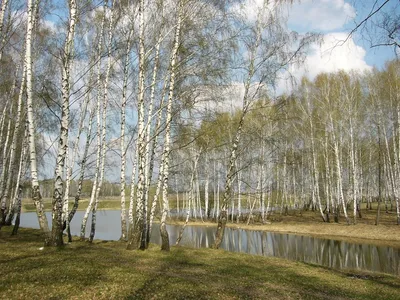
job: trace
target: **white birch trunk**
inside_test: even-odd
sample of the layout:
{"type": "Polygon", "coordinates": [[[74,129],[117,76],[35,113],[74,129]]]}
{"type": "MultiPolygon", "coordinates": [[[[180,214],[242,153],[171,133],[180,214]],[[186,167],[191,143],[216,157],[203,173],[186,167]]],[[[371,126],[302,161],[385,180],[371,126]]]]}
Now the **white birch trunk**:
{"type": "MultiPolygon", "coordinates": [[[[4,187],[4,183],[6,175],[8,153],[10,149],[9,145],[11,136],[11,123],[12,125],[11,117],[13,113],[12,110],[12,103],[10,106],[10,110],[8,116],[8,120],[6,133],[5,140],[3,144],[2,164],[2,168],[0,178],[0,199],[3,199],[4,187]]],[[[5,209],[5,202],[3,208],[3,201],[0,202],[2,202],[1,206],[1,210],[4,211],[5,209]]]]}
{"type": "Polygon", "coordinates": [[[125,139],[125,130],[126,114],[127,92],[127,87],[129,71],[131,45],[132,41],[133,29],[131,29],[128,36],[127,45],[125,55],[124,73],[123,84],[122,98],[121,109],[121,124],[120,131],[121,129],[120,140],[121,161],[120,180],[120,186],[121,208],[121,235],[120,240],[124,242],[127,238],[126,208],[126,202],[125,197],[126,193],[125,188],[126,184],[125,173],[126,158],[125,139]]]}
{"type": "Polygon", "coordinates": [[[9,212],[6,219],[5,224],[9,226],[11,225],[14,217],[15,212],[17,211],[17,215],[18,221],[19,223],[19,219],[18,214],[20,214],[20,208],[21,202],[20,204],[22,188],[21,182],[22,174],[26,167],[26,158],[28,143],[27,144],[28,130],[28,125],[26,121],[26,125],[25,127],[21,153],[20,152],[19,166],[16,179],[15,190],[12,201],[11,200],[9,212]]]}
{"type": "Polygon", "coordinates": [[[241,211],[242,207],[241,200],[241,190],[242,176],[241,171],[238,171],[237,174],[237,178],[238,196],[238,207],[237,218],[237,222],[238,224],[241,217],[242,213],[241,211]]]}
{"type": "Polygon", "coordinates": [[[133,211],[135,204],[135,193],[136,173],[137,169],[138,151],[138,147],[135,148],[135,149],[132,166],[131,181],[130,199],[129,206],[128,214],[129,230],[128,238],[133,235],[134,221],[134,216],[133,211]]]}
{"type": "Polygon", "coordinates": [[[343,180],[342,177],[342,173],[340,159],[340,155],[338,142],[336,136],[334,129],[332,115],[330,114],[330,119],[332,130],[333,128],[332,134],[334,151],[337,180],[337,185],[338,203],[342,204],[343,211],[347,224],[351,224],[350,223],[347,213],[346,205],[343,193],[343,189],[342,184],[343,180]]]}
{"type": "MultiPolygon", "coordinates": [[[[84,177],[86,164],[88,156],[88,152],[90,144],[91,138],[92,126],[94,117],[94,113],[90,109],[89,111],[89,116],[88,127],[87,131],[86,140],[83,156],[81,162],[80,175],[79,175],[77,191],[75,196],[74,203],[74,204],[71,210],[68,215],[68,223],[70,223],[74,216],[78,208],[81,194],[84,177]]],[[[68,241],[72,243],[72,238],[69,227],[67,227],[68,235],[68,241]]],[[[82,240],[84,237],[84,233],[83,236],[81,235],[82,240]]]]}
{"type": "Polygon", "coordinates": [[[28,129],[28,135],[29,149],[32,189],[32,196],[36,209],[40,228],[45,236],[45,244],[49,244],[50,240],[50,233],[46,216],[44,210],[43,203],[39,188],[35,142],[35,129],[34,124],[33,101],[33,90],[32,86],[33,82],[32,69],[32,39],[35,7],[32,0],[28,0],[28,16],[26,40],[26,51],[25,55],[26,73],[27,95],[27,115],[29,124],[28,129]]]}
{"type": "Polygon", "coordinates": [[[99,180],[96,187],[95,194],[95,199],[94,204],[92,208],[92,216],[91,229],[89,238],[89,242],[92,242],[95,236],[96,220],[97,207],[99,202],[99,196],[103,181],[104,177],[105,168],[106,152],[106,129],[107,117],[108,95],[108,89],[112,58],[111,48],[113,39],[114,17],[114,6],[115,0],[112,0],[110,9],[111,11],[109,24],[108,41],[108,49],[107,66],[106,73],[104,81],[103,100],[102,120],[101,141],[101,151],[100,155],[101,159],[101,163],[99,180]]]}
{"type": "Polygon", "coordinates": [[[170,140],[171,131],[172,111],[172,105],[173,101],[174,93],[176,70],[177,57],[180,40],[180,35],[183,16],[183,8],[185,4],[186,0],[179,0],[178,12],[174,42],[173,51],[172,49],[170,64],[170,72],[169,89],[167,106],[166,115],[166,126],[164,143],[164,147],[162,156],[163,172],[164,172],[163,179],[163,207],[161,219],[160,229],[161,239],[162,239],[161,250],[166,251],[170,251],[169,238],[168,233],[166,229],[166,220],[168,212],[168,190],[169,168],[170,140]]]}
{"type": "MultiPolygon", "coordinates": [[[[397,186],[395,198],[396,204],[397,224],[398,225],[400,225],[400,185],[398,182],[400,179],[400,107],[398,103],[396,107],[397,127],[398,144],[397,151],[397,156],[395,152],[395,154],[396,166],[395,164],[396,169],[397,179],[397,186]]],[[[396,99],[400,99],[399,91],[398,93],[397,91],[396,98],[396,99]]],[[[398,92],[400,87],[396,86],[398,92]]]]}
{"type": "Polygon", "coordinates": [[[103,37],[104,29],[106,14],[106,8],[107,2],[105,2],[103,9],[103,17],[101,23],[99,37],[97,52],[98,61],[97,62],[97,81],[96,83],[98,90],[96,98],[96,109],[97,143],[96,160],[95,177],[93,183],[90,200],[81,223],[80,239],[83,240],[85,236],[87,221],[89,215],[94,205],[96,192],[99,179],[100,168],[101,158],[101,112],[101,76],[102,72],[101,63],[101,58],[103,46],[103,37]]]}
{"type": "MultiPolygon", "coordinates": [[[[3,129],[5,125],[6,115],[6,111],[8,106],[10,102],[10,99],[7,99],[7,101],[4,106],[3,109],[2,114],[0,120],[0,143],[3,144],[4,133],[7,131],[3,129]]],[[[0,150],[0,159],[2,159],[3,158],[2,153],[0,150]]]]}
{"type": "MultiPolygon", "coordinates": [[[[20,138],[20,123],[21,115],[22,103],[18,103],[17,114],[13,131],[12,135],[12,139],[10,147],[11,148],[9,154],[8,169],[6,165],[3,165],[3,174],[7,173],[7,179],[4,187],[0,194],[1,203],[0,220],[0,227],[5,224],[5,219],[8,212],[6,206],[10,207],[9,197],[11,197],[10,192],[11,186],[14,179],[14,172],[17,167],[16,151],[17,143],[17,139],[20,138]]],[[[8,147],[8,145],[5,146],[8,147]]]]}
{"type": "MultiPolygon", "coordinates": [[[[161,96],[160,106],[158,112],[157,120],[155,128],[155,133],[153,139],[153,143],[149,160],[149,169],[148,173],[151,174],[153,173],[155,153],[158,146],[158,139],[161,131],[162,115],[163,110],[164,98],[166,92],[166,88],[167,82],[165,82],[161,96]]],[[[163,170],[163,166],[161,163],[160,167],[158,180],[157,182],[156,193],[153,199],[151,206],[148,226],[147,235],[147,244],[149,241],[156,208],[157,200],[162,187],[163,178],[162,180],[163,173],[162,168],[163,170]]]]}
{"type": "MultiPolygon", "coordinates": [[[[83,107],[81,112],[80,117],[77,136],[75,141],[71,159],[69,159],[69,149],[67,149],[66,160],[66,179],[64,196],[63,203],[63,213],[62,215],[63,225],[69,233],[69,224],[72,218],[69,217],[71,216],[69,209],[69,203],[70,183],[73,170],[78,152],[80,142],[80,138],[84,128],[84,124],[87,113],[88,106],[90,98],[90,89],[88,89],[87,93],[84,100],[83,107]]],[[[76,205],[75,211],[79,201],[81,189],[79,189],[79,185],[82,185],[83,178],[84,174],[79,178],[78,185],[78,189],[77,191],[78,197],[75,196],[74,206],[76,205]]],[[[87,151],[85,150],[84,158],[82,160],[81,169],[84,173],[87,151]]],[[[89,86],[92,81],[92,77],[93,73],[91,68],[89,78],[89,86]]],[[[91,127],[91,121],[89,121],[90,125],[91,127]]],[[[75,213],[73,211],[72,217],[75,213]]]]}
{"type": "Polygon", "coordinates": [[[158,199],[162,188],[163,182],[164,169],[164,165],[162,164],[161,163],[159,170],[159,175],[157,183],[156,191],[154,196],[153,199],[150,212],[149,224],[148,235],[147,237],[149,243],[149,240],[152,229],[157,202],[158,199]]]}
{"type": "Polygon", "coordinates": [[[0,62],[2,59],[3,49],[5,42],[4,22],[4,18],[6,9],[7,9],[9,0],[3,0],[0,9],[0,62]]]}
{"type": "Polygon", "coordinates": [[[306,91],[307,95],[306,94],[308,109],[308,114],[310,129],[311,148],[312,156],[312,162],[314,178],[314,186],[317,203],[320,214],[324,222],[326,222],[327,221],[324,215],[321,202],[319,190],[319,172],[317,164],[317,155],[315,147],[314,128],[314,124],[312,118],[313,116],[311,106],[311,102],[308,93],[308,87],[306,91]]]}
{"type": "Polygon", "coordinates": [[[357,196],[358,190],[358,175],[356,161],[356,157],[354,141],[353,126],[353,121],[351,116],[349,121],[350,129],[350,156],[352,173],[353,181],[352,187],[353,201],[353,223],[356,224],[357,214],[357,202],[358,194],[357,196]]]}
{"type": "Polygon", "coordinates": [[[146,237],[146,211],[144,194],[145,182],[145,168],[144,164],[145,144],[144,107],[144,98],[145,88],[144,84],[145,78],[145,63],[146,57],[145,57],[144,34],[144,21],[145,7],[144,0],[140,0],[139,5],[139,73],[138,96],[138,132],[137,145],[136,145],[138,153],[137,159],[138,175],[135,223],[130,235],[127,247],[127,249],[146,249],[147,240],[146,237]]]}
{"type": "Polygon", "coordinates": [[[198,163],[200,156],[196,156],[194,161],[193,164],[193,168],[190,181],[189,190],[188,194],[189,194],[186,217],[184,225],[182,227],[179,232],[178,237],[176,241],[175,245],[179,245],[179,244],[181,240],[185,229],[189,221],[190,214],[191,208],[190,204],[192,199],[193,199],[193,193],[195,177],[195,173],[197,169],[198,163]]]}
{"type": "Polygon", "coordinates": [[[63,245],[63,224],[62,219],[64,190],[63,189],[63,177],[65,162],[67,157],[68,147],[69,117],[70,85],[70,75],[73,50],[73,44],[77,14],[77,5],[75,0],[69,0],[69,8],[70,10],[68,31],[64,46],[62,73],[62,106],[61,125],[55,174],[54,193],[52,207],[52,244],[55,246],[59,246],[63,245]]]}
{"type": "MultiPolygon", "coordinates": [[[[8,196],[14,176],[14,172],[17,168],[17,163],[18,163],[16,155],[17,142],[22,134],[20,129],[22,116],[22,102],[26,84],[26,65],[24,65],[22,75],[20,90],[18,98],[17,109],[17,114],[15,120],[15,124],[12,143],[11,146],[10,160],[8,176],[6,184],[3,195],[2,204],[8,202],[8,196]]],[[[11,210],[15,205],[15,196],[10,204],[11,210]]],[[[11,225],[10,217],[5,221],[6,225],[11,225]]],[[[13,217],[14,211],[9,212],[13,217]]],[[[0,227],[2,222],[0,220],[0,227]]],[[[17,185],[18,190],[19,185],[17,185]]],[[[19,158],[22,159],[22,156],[19,158]]]]}
{"type": "MultiPolygon", "coordinates": [[[[227,206],[229,202],[231,195],[231,190],[235,172],[234,168],[236,159],[236,154],[239,144],[243,126],[244,120],[250,104],[248,96],[251,80],[254,73],[254,58],[252,57],[248,76],[245,86],[243,101],[243,109],[241,117],[236,132],[232,145],[226,178],[225,187],[223,198],[222,202],[221,211],[218,218],[218,225],[217,229],[215,242],[213,246],[214,248],[218,249],[222,241],[224,231],[227,219],[227,206]]],[[[254,56],[255,54],[253,51],[252,56],[254,56]]],[[[256,46],[254,49],[258,47],[256,46]]]]}
{"type": "MultiPolygon", "coordinates": [[[[155,53],[151,86],[150,99],[150,103],[148,109],[148,117],[146,127],[146,139],[144,159],[146,168],[145,169],[145,181],[146,181],[144,193],[145,200],[144,202],[146,208],[148,205],[149,191],[153,173],[154,161],[154,155],[150,155],[150,148],[151,132],[153,121],[153,110],[155,97],[156,83],[158,71],[160,45],[162,41],[162,31],[160,27],[158,39],[155,49],[155,53]]],[[[151,232],[150,230],[151,224],[148,224],[147,234],[147,238],[146,246],[149,242],[149,239],[151,232]]],[[[162,3],[161,4],[161,18],[164,18],[163,14],[162,3]]],[[[156,146],[156,143],[153,144],[156,146]]]]}

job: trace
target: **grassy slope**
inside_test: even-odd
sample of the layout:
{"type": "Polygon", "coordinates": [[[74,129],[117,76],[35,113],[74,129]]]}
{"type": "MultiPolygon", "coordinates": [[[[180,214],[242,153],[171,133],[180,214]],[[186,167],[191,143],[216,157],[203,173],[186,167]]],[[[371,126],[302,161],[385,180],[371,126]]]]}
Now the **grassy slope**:
{"type": "Polygon", "coordinates": [[[76,241],[62,249],[48,248],[40,250],[42,239],[38,230],[22,229],[17,237],[10,237],[10,228],[3,228],[0,232],[0,299],[60,299],[64,298],[77,299],[237,299],[400,299],[400,277],[354,272],[340,272],[317,266],[275,258],[260,257],[209,249],[190,249],[173,247],[171,253],[162,253],[157,246],[152,245],[148,251],[126,251],[124,243],[112,242],[97,242],[93,244],[76,241]]]}

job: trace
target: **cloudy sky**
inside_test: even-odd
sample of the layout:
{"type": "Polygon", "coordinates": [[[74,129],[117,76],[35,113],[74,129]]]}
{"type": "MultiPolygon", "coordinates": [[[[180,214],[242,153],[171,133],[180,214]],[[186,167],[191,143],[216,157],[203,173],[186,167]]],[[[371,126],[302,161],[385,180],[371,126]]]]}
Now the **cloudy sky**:
{"type": "MultiPolygon", "coordinates": [[[[311,45],[305,64],[300,67],[291,67],[288,73],[282,75],[276,86],[276,93],[289,92],[292,86],[291,81],[287,80],[290,75],[298,82],[303,75],[312,79],[321,72],[332,72],[340,70],[355,70],[363,72],[370,70],[374,67],[382,68],[386,61],[395,58],[394,47],[375,47],[371,48],[371,44],[368,40],[369,36],[367,32],[372,22],[367,23],[349,37],[349,33],[353,29],[372,12],[387,0],[303,0],[295,2],[284,9],[288,22],[289,28],[299,33],[314,32],[322,34],[323,40],[321,44],[311,45]]],[[[233,9],[241,11],[250,19],[257,19],[257,13],[265,2],[261,0],[246,0],[241,5],[235,4],[233,9]]],[[[375,22],[379,20],[381,12],[399,16],[399,0],[390,0],[379,13],[369,20],[375,22]]],[[[272,6],[275,1],[270,0],[268,5],[272,6]]]]}
{"type": "MultiPolygon", "coordinates": [[[[353,35],[344,43],[350,31],[369,14],[374,4],[378,7],[386,1],[382,0],[370,0],[356,1],[334,0],[303,0],[297,1],[288,9],[288,24],[291,29],[301,33],[313,31],[322,33],[324,38],[322,44],[312,46],[304,67],[293,69],[291,71],[296,78],[306,75],[312,79],[320,72],[330,72],[340,70],[358,70],[362,71],[369,70],[373,67],[383,68],[385,61],[395,58],[395,54],[392,47],[381,47],[371,48],[369,43],[365,38],[362,32],[358,31],[353,35]]],[[[386,9],[394,7],[390,2],[386,9]]]]}

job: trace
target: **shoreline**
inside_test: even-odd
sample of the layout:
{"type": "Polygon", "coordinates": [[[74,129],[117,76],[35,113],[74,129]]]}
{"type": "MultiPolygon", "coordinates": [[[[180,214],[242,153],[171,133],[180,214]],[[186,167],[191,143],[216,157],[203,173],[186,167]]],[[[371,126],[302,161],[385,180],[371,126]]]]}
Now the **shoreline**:
{"type": "MultiPolygon", "coordinates": [[[[390,246],[396,248],[400,248],[400,225],[395,224],[394,214],[383,214],[381,224],[374,226],[374,219],[375,215],[374,211],[365,211],[363,219],[357,219],[357,225],[352,224],[348,225],[343,218],[340,223],[331,222],[327,223],[322,222],[317,214],[313,212],[305,212],[301,215],[294,214],[285,216],[277,215],[272,215],[271,220],[267,224],[255,223],[248,225],[244,223],[233,223],[229,222],[225,225],[230,228],[250,230],[274,232],[284,234],[292,234],[327,239],[343,241],[360,244],[371,244],[381,246],[390,246]]],[[[198,226],[217,227],[217,223],[207,219],[203,221],[199,220],[189,220],[188,226],[198,226]]],[[[184,221],[173,218],[169,218],[166,224],[183,226],[184,221]]],[[[99,211],[107,211],[118,210],[117,207],[107,205],[99,209],[99,211]]],[[[29,210],[23,210],[23,213],[36,212],[29,210]]],[[[80,207],[79,211],[84,211],[84,207],[80,207]]]]}
{"type": "MultiPolygon", "coordinates": [[[[271,232],[285,234],[290,234],[304,236],[309,236],[319,238],[342,241],[360,244],[371,244],[381,246],[390,246],[396,248],[400,248],[400,225],[377,225],[379,226],[360,224],[352,225],[333,223],[293,224],[277,223],[265,224],[253,224],[251,225],[231,223],[227,223],[226,227],[237,229],[271,232]],[[360,236],[361,234],[366,236],[360,236]]],[[[190,222],[186,225],[191,226],[199,226],[216,227],[218,224],[210,221],[203,222],[199,221],[190,222]]],[[[173,225],[183,225],[185,221],[169,220],[166,224],[173,225]]]]}

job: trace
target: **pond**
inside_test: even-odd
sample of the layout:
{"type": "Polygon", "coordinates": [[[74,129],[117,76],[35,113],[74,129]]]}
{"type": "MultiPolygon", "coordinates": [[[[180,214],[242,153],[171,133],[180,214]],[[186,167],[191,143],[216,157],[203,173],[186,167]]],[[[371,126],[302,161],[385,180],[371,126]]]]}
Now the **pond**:
{"type": "MultiPolygon", "coordinates": [[[[255,255],[272,256],[321,265],[337,269],[353,269],[387,273],[400,275],[400,249],[392,247],[350,243],[341,241],[289,234],[285,234],[262,231],[226,228],[221,248],[234,252],[242,252],[255,255]]],[[[96,239],[109,240],[118,240],[121,234],[120,221],[120,211],[97,211],[96,239]]],[[[191,247],[209,247],[213,244],[216,226],[209,227],[205,226],[193,226],[187,225],[180,245],[191,247]]],[[[39,228],[36,213],[22,213],[20,227],[39,228]]],[[[71,231],[73,235],[79,235],[81,222],[83,215],[83,211],[78,211],[71,224],[71,231]]],[[[181,226],[173,225],[167,225],[171,245],[174,245],[181,226]]],[[[151,237],[151,242],[160,244],[159,225],[155,223],[151,237]]],[[[86,229],[88,237],[90,229],[90,217],[86,229]]],[[[46,216],[51,219],[50,213],[46,216]]]]}

